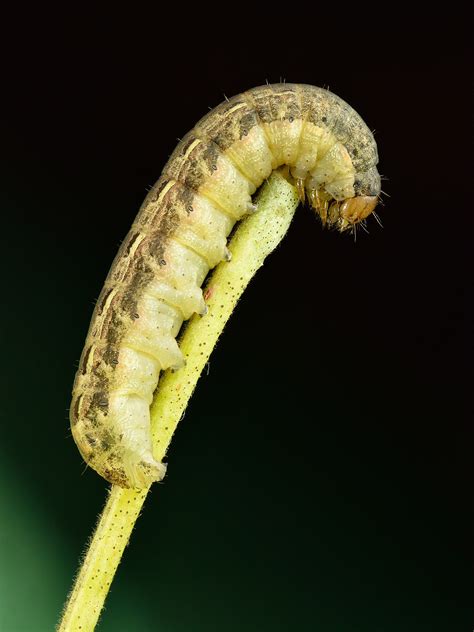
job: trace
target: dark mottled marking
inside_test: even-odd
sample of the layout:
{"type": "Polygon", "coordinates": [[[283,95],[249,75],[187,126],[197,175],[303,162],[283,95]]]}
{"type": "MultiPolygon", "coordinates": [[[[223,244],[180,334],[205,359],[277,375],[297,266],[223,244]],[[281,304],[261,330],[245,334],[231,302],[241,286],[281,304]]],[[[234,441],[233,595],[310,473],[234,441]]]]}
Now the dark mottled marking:
{"type": "Polygon", "coordinates": [[[122,319],[120,315],[117,311],[113,311],[110,318],[109,325],[106,330],[105,337],[107,344],[111,347],[117,345],[120,341],[122,337],[124,324],[122,319]]]}
{"type": "Polygon", "coordinates": [[[211,170],[217,169],[217,163],[218,159],[222,154],[217,144],[213,142],[209,142],[202,155],[202,158],[207,165],[211,170]]]}
{"type": "Polygon", "coordinates": [[[375,166],[372,168],[364,172],[359,172],[357,175],[357,180],[355,181],[354,188],[357,195],[366,196],[379,196],[381,188],[380,176],[375,166]]]}
{"type": "Polygon", "coordinates": [[[122,294],[120,302],[120,306],[122,313],[131,318],[134,319],[138,309],[138,298],[142,294],[141,290],[147,286],[153,279],[155,275],[153,270],[144,261],[144,269],[137,270],[131,277],[127,288],[122,294]]]}
{"type": "MultiPolygon", "coordinates": [[[[164,257],[166,246],[169,238],[175,231],[179,223],[179,216],[176,210],[175,196],[167,195],[162,203],[163,207],[162,219],[159,226],[159,230],[151,232],[148,239],[147,248],[147,253],[162,266],[166,264],[164,257]]],[[[189,203],[193,198],[195,194],[191,192],[187,193],[183,187],[179,187],[186,192],[184,194],[189,203]]],[[[147,275],[151,270],[149,267],[144,271],[147,275]]]]}
{"type": "Polygon", "coordinates": [[[296,119],[300,119],[301,117],[301,109],[298,103],[296,102],[290,102],[286,111],[283,118],[287,120],[291,123],[292,122],[296,119]]]}
{"type": "Polygon", "coordinates": [[[77,423],[77,422],[79,418],[79,412],[81,401],[83,396],[82,395],[78,395],[76,399],[72,410],[73,414],[71,417],[71,422],[72,420],[73,424],[77,423]]]}
{"type": "Polygon", "coordinates": [[[208,158],[211,142],[201,140],[194,132],[190,132],[183,140],[188,148],[197,140],[200,141],[185,158],[185,154],[178,147],[172,155],[163,172],[166,177],[177,181],[187,186],[194,191],[198,191],[201,185],[209,176],[212,172],[208,158]]]}
{"type": "MultiPolygon", "coordinates": [[[[157,202],[158,199],[162,191],[170,181],[164,178],[160,178],[156,184],[149,193],[147,197],[149,197],[151,202],[157,202]]],[[[147,200],[146,198],[142,207],[143,209],[147,200]]]]}
{"type": "Polygon", "coordinates": [[[110,345],[107,345],[103,352],[102,358],[105,363],[111,366],[116,366],[118,363],[119,354],[119,350],[110,345]]]}
{"type": "Polygon", "coordinates": [[[97,390],[92,394],[91,401],[91,408],[100,408],[105,414],[108,410],[108,394],[107,390],[97,390]]]}
{"type": "Polygon", "coordinates": [[[84,353],[81,368],[82,375],[85,375],[86,373],[88,360],[93,348],[92,344],[84,353]]]}
{"type": "Polygon", "coordinates": [[[196,138],[193,134],[188,134],[183,140],[180,149],[180,155],[184,157],[191,146],[194,142],[195,142],[196,138]]]}
{"type": "Polygon", "coordinates": [[[131,249],[133,245],[140,236],[140,233],[138,232],[134,234],[133,234],[128,241],[126,251],[126,256],[129,256],[131,249]]]}
{"type": "Polygon", "coordinates": [[[220,105],[214,110],[199,121],[194,130],[197,137],[207,141],[213,141],[224,153],[235,141],[239,140],[249,132],[254,126],[258,124],[258,119],[253,108],[239,95],[220,105]]]}
{"type": "MultiPolygon", "coordinates": [[[[234,97],[233,96],[230,100],[222,102],[221,106],[217,106],[218,108],[220,107],[221,109],[220,113],[222,118],[226,118],[233,109],[238,105],[245,105],[245,100],[244,102],[241,98],[239,94],[238,96],[234,97]]],[[[206,116],[202,118],[207,118],[206,116]]]]}
{"type": "Polygon", "coordinates": [[[127,477],[123,468],[122,468],[117,464],[114,463],[114,468],[105,468],[103,472],[103,477],[111,483],[123,487],[128,487],[128,482],[127,477]]]}
{"type": "Polygon", "coordinates": [[[107,301],[107,300],[110,295],[114,290],[115,289],[111,288],[101,295],[101,300],[99,304],[98,313],[100,316],[103,312],[103,310],[107,301]]]}
{"type": "Polygon", "coordinates": [[[290,119],[301,118],[301,107],[299,97],[295,88],[290,85],[281,88],[277,85],[268,85],[257,91],[253,90],[248,91],[245,95],[254,106],[260,120],[265,123],[271,123],[278,120],[286,120],[290,119]]]}
{"type": "Polygon", "coordinates": [[[114,436],[113,432],[108,429],[104,429],[99,437],[100,445],[102,451],[107,452],[111,449],[116,442],[114,436]]]}
{"type": "MultiPolygon", "coordinates": [[[[193,211],[193,206],[194,196],[195,196],[194,192],[187,187],[181,187],[179,196],[182,204],[188,214],[193,211]]],[[[176,227],[178,223],[178,219],[177,216],[174,220],[176,226],[169,227],[172,229],[176,227]]]]}
{"type": "Polygon", "coordinates": [[[97,440],[95,436],[89,433],[85,433],[85,435],[86,439],[91,447],[92,448],[94,448],[97,444],[97,440]]]}
{"type": "Polygon", "coordinates": [[[250,131],[257,125],[256,117],[254,112],[250,112],[243,115],[239,122],[239,141],[243,136],[247,136],[250,131]]]}

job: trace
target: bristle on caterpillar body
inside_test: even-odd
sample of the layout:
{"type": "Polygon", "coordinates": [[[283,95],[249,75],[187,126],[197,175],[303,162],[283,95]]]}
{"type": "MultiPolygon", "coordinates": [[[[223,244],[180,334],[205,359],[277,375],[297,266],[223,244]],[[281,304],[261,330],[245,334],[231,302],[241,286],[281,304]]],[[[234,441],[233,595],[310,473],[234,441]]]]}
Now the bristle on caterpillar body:
{"type": "Polygon", "coordinates": [[[153,458],[150,428],[150,405],[162,370],[182,367],[184,360],[176,339],[182,323],[195,313],[204,314],[206,307],[201,288],[208,271],[228,257],[227,238],[235,223],[255,208],[251,196],[274,169],[286,164],[302,201],[307,199],[325,225],[344,231],[366,218],[375,208],[380,190],[377,149],[372,134],[360,117],[347,103],[327,90],[307,85],[278,84],[258,87],[224,102],[204,117],[179,143],[165,167],[161,176],[147,196],[113,263],[95,309],[75,380],[70,415],[73,436],[85,461],[108,481],[124,487],[144,488],[164,477],[165,466],[153,458]]]}

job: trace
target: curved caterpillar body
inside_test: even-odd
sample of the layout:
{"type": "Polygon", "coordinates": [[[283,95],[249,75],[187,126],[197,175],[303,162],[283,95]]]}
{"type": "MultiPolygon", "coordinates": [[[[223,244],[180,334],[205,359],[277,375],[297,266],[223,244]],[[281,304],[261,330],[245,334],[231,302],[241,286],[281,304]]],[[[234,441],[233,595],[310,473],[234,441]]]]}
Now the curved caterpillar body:
{"type": "Polygon", "coordinates": [[[254,208],[251,196],[272,171],[283,164],[288,165],[302,200],[307,196],[324,224],[343,231],[366,218],[375,208],[380,190],[377,149],[372,134],[360,117],[347,103],[327,90],[307,85],[277,84],[254,88],[223,103],[206,115],[180,142],[166,165],[161,176],[146,198],[113,263],[95,309],[75,380],[70,415],[73,436],[85,461],[110,482],[125,487],[143,488],[164,476],[165,466],[155,460],[152,453],[149,409],[161,370],[183,366],[183,358],[176,339],[182,323],[194,313],[204,314],[206,309],[201,286],[209,270],[228,257],[226,239],[235,223],[254,208]]]}

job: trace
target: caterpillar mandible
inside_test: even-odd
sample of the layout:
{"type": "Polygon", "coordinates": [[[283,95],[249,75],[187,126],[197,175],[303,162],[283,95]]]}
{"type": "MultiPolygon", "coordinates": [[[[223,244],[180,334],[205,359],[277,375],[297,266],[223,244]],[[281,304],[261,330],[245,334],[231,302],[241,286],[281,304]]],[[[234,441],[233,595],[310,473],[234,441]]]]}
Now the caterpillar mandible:
{"type": "Polygon", "coordinates": [[[381,190],[376,143],[371,132],[358,114],[342,99],[325,89],[303,84],[275,84],[258,87],[227,100],[211,111],[181,140],[165,166],[161,176],[148,194],[112,265],[95,308],[74,383],[70,417],[73,437],[85,461],[108,481],[123,487],[144,488],[164,477],[165,466],[153,458],[150,428],[150,406],[162,370],[183,367],[183,357],[176,339],[182,323],[195,313],[205,314],[206,306],[201,287],[208,271],[230,256],[225,243],[235,223],[255,208],[251,196],[276,167],[287,165],[302,201],[307,198],[324,225],[343,231],[364,220],[375,209],[381,190]]]}

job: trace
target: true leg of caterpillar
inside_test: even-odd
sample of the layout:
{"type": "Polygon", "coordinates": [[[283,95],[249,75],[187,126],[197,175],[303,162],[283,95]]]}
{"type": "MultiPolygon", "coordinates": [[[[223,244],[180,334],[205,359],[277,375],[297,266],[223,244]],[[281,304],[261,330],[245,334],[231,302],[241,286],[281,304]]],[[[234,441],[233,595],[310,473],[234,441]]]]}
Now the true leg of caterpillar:
{"type": "MultiPolygon", "coordinates": [[[[339,202],[335,201],[329,206],[328,215],[328,221],[331,226],[337,223],[340,216],[339,209],[340,211],[340,206],[339,202]]],[[[341,218],[341,222],[340,227],[343,231],[348,225],[347,221],[341,218]]]]}
{"type": "Polygon", "coordinates": [[[316,210],[321,220],[323,227],[325,227],[328,219],[328,199],[320,193],[319,189],[315,189],[311,188],[309,192],[309,198],[312,208],[316,210]]]}
{"type": "Polygon", "coordinates": [[[323,227],[325,227],[327,222],[328,216],[328,203],[329,202],[326,201],[317,207],[319,214],[323,227]]]}
{"type": "Polygon", "coordinates": [[[317,192],[316,189],[310,189],[309,194],[309,198],[310,204],[316,211],[318,208],[317,192]]]}
{"type": "Polygon", "coordinates": [[[296,187],[299,199],[301,203],[305,203],[305,192],[304,179],[302,178],[296,178],[296,187]]]}

